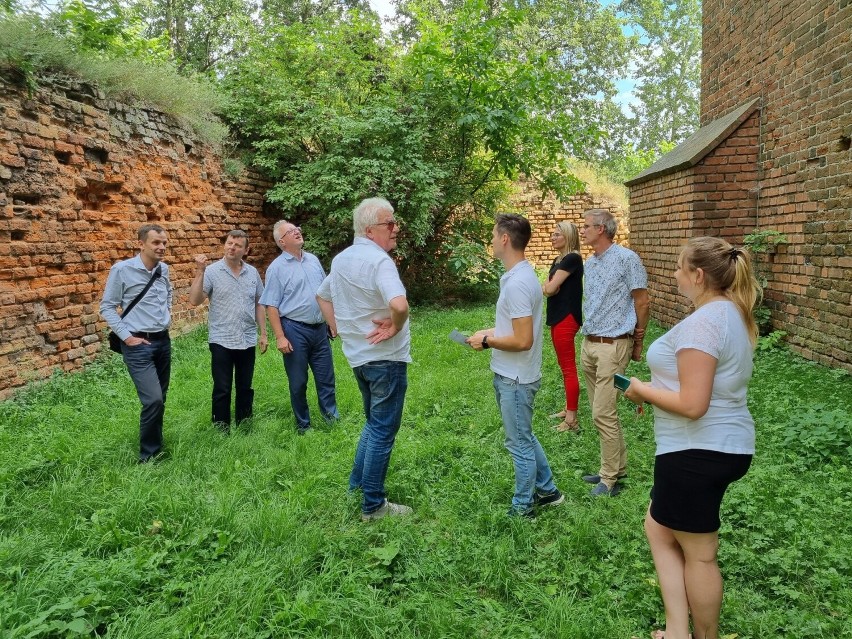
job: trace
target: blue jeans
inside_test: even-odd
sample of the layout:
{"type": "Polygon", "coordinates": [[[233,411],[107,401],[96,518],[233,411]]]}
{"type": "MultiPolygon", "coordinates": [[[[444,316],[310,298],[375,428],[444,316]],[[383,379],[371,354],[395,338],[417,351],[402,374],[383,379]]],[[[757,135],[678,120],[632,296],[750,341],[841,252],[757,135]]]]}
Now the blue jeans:
{"type": "Polygon", "coordinates": [[[532,421],[534,398],[541,385],[540,380],[529,384],[523,384],[495,373],[493,384],[504,427],[505,445],[512,457],[515,473],[515,491],[512,500],[512,508],[520,513],[532,509],[534,492],[551,493],[556,490],[551,469],[543,449],[532,431],[532,421]]]}
{"type": "Polygon", "coordinates": [[[166,397],[170,378],[171,352],[171,340],[167,339],[151,340],[150,344],[142,344],[132,347],[122,343],[122,357],[134,384],[142,407],[140,417],[140,460],[145,461],[160,452],[163,447],[163,420],[166,397]]]}
{"type": "Polygon", "coordinates": [[[254,392],[252,386],[256,355],[254,346],[247,349],[230,349],[215,343],[209,343],[211,354],[211,372],[213,380],[212,399],[212,422],[224,425],[227,431],[231,420],[231,405],[232,385],[235,389],[235,420],[237,424],[252,416],[254,392]]]}
{"type": "Polygon", "coordinates": [[[407,384],[407,363],[394,361],[377,361],[368,363],[353,369],[362,396],[366,420],[357,446],[354,463],[349,482],[350,490],[363,489],[362,513],[368,514],[381,507],[385,500],[384,484],[396,435],[400,427],[407,384]]]}
{"type": "Polygon", "coordinates": [[[292,346],[292,352],[283,356],[285,370],[287,375],[291,403],[298,429],[308,428],[311,423],[306,394],[308,383],[308,367],[313,372],[321,415],[327,419],[338,419],[339,415],[336,403],[335,384],[332,350],[329,342],[327,325],[323,323],[312,326],[283,317],[281,321],[287,338],[292,346]]]}

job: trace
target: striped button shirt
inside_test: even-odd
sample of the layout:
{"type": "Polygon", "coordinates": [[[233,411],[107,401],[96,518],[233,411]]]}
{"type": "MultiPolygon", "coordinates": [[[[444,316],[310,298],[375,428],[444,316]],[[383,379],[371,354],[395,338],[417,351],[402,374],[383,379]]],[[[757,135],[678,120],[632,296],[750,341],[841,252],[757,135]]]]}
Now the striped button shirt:
{"type": "Polygon", "coordinates": [[[203,279],[203,290],[209,299],[208,329],[209,333],[209,342],[217,344],[225,348],[242,350],[255,347],[257,343],[257,331],[256,308],[264,289],[259,273],[255,267],[243,262],[239,275],[235,276],[223,258],[206,268],[203,279]]]}

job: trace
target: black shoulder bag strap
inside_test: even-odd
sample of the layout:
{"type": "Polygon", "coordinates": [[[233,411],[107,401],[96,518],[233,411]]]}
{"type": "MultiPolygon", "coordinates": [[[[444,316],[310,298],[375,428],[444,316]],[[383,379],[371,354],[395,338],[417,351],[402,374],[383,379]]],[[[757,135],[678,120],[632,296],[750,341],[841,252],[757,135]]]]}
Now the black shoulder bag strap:
{"type": "Polygon", "coordinates": [[[161,276],[161,265],[158,265],[157,268],[143,289],[131,302],[126,309],[125,308],[119,317],[124,318],[133,308],[146,294],[156,279],[161,276]]]}

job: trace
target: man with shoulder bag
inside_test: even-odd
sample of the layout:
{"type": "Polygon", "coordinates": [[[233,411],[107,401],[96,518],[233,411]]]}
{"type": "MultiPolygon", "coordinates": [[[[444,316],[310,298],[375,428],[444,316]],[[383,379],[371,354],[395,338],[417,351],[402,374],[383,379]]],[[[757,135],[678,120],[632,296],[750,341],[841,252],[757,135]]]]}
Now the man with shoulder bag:
{"type": "Polygon", "coordinates": [[[110,270],[100,307],[100,313],[111,329],[110,348],[121,353],[142,405],[140,417],[140,448],[139,463],[144,463],[163,457],[163,421],[165,402],[170,379],[171,345],[169,333],[172,287],[169,280],[169,267],[162,262],[168,243],[167,233],[160,225],[146,224],[139,229],[138,234],[140,252],[137,256],[115,263],[110,270]],[[120,316],[117,308],[123,308],[120,316]]]}

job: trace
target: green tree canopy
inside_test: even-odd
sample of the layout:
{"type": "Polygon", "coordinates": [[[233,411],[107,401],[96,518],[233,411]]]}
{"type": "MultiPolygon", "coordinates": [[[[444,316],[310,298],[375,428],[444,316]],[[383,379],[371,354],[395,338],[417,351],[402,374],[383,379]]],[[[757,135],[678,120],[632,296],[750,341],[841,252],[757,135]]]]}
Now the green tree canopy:
{"type": "Polygon", "coordinates": [[[226,75],[224,83],[233,97],[229,120],[251,147],[253,162],[277,181],[267,197],[305,226],[311,248],[321,255],[333,254],[351,237],[351,210],[362,197],[379,194],[393,202],[406,226],[400,249],[403,270],[413,279],[466,276],[473,279],[489,272],[489,260],[472,249],[486,241],[490,216],[504,196],[510,180],[522,173],[538,180],[544,187],[563,197],[581,187],[565,167],[565,155],[593,144],[598,131],[561,107],[568,74],[553,64],[547,51],[530,50],[517,35],[525,25],[525,11],[509,8],[494,12],[483,2],[471,1],[462,6],[451,21],[438,22],[420,14],[418,41],[406,47],[384,39],[376,15],[349,9],[341,17],[325,16],[279,28],[258,39],[226,75]]]}

